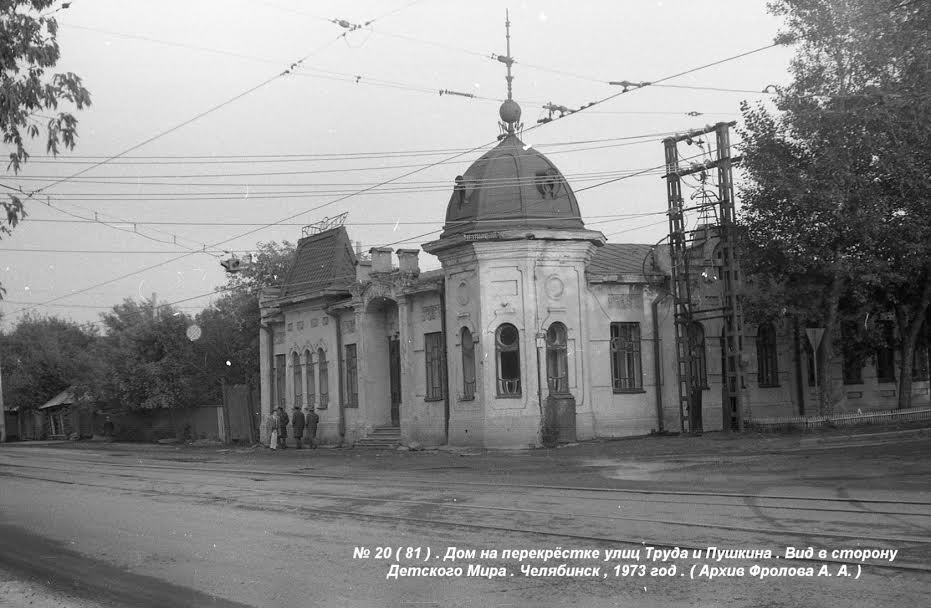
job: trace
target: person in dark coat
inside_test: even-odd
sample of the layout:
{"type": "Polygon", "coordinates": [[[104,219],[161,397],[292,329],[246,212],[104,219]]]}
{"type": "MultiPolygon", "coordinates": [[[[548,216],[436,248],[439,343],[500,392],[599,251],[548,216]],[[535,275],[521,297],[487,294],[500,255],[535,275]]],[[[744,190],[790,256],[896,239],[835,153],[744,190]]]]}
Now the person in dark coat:
{"type": "Polygon", "coordinates": [[[306,419],[306,427],[308,442],[311,448],[316,448],[316,436],[319,417],[311,407],[308,411],[305,417],[306,419]]]}
{"type": "Polygon", "coordinates": [[[297,449],[302,449],[302,440],[305,424],[305,417],[299,406],[295,404],[291,419],[292,429],[296,444],[297,449]]]}
{"type": "Polygon", "coordinates": [[[278,419],[279,441],[279,445],[281,449],[285,449],[287,446],[287,427],[289,422],[289,418],[283,407],[279,406],[278,409],[278,419]]]}

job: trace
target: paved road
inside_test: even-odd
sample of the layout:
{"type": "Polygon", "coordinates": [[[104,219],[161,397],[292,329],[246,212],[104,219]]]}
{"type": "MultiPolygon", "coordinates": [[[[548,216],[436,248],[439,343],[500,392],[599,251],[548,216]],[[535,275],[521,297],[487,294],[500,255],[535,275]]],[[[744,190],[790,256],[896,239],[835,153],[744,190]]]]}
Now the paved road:
{"type": "Polygon", "coordinates": [[[116,445],[6,446],[0,449],[0,575],[0,592],[8,580],[40,585],[66,606],[638,606],[916,606],[931,592],[931,493],[926,435],[873,441],[867,438],[813,445],[776,440],[616,442],[525,453],[409,453],[324,450],[278,453],[255,450],[182,449],[116,445]],[[751,577],[752,566],[824,571],[833,576],[751,577]],[[756,557],[708,555],[707,547],[771,550],[772,558],[756,557]],[[393,565],[400,574],[422,574],[412,568],[453,568],[452,576],[387,578],[393,565]],[[828,551],[824,558],[785,560],[787,547],[828,551]],[[646,557],[647,548],[689,551],[654,562],[646,557]],[[558,549],[570,552],[544,562],[543,556],[503,552],[558,549]],[[476,555],[443,561],[450,546],[476,555]],[[567,577],[559,565],[580,569],[567,577]]]}

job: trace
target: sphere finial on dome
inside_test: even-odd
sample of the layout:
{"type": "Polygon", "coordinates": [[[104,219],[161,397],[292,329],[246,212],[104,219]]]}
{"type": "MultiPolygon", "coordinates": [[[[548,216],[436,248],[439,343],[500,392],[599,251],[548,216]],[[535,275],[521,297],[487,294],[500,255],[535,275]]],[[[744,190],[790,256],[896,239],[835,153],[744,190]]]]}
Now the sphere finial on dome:
{"type": "Polygon", "coordinates": [[[522,110],[518,103],[509,98],[502,103],[499,109],[499,116],[503,122],[509,125],[509,131],[511,131],[511,126],[519,122],[520,120],[522,110]]]}

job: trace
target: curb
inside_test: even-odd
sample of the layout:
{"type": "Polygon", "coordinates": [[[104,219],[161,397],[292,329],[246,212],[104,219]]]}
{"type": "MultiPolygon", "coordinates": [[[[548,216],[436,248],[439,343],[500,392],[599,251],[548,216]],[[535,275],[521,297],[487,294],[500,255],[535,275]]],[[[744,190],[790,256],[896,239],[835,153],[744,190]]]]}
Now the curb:
{"type": "Polygon", "coordinates": [[[931,429],[927,428],[920,428],[897,431],[891,431],[837,436],[810,438],[804,438],[800,440],[799,445],[813,445],[827,443],[832,443],[847,442],[856,443],[861,437],[865,440],[869,440],[885,438],[896,438],[907,437],[915,435],[923,435],[928,433],[931,429]]]}

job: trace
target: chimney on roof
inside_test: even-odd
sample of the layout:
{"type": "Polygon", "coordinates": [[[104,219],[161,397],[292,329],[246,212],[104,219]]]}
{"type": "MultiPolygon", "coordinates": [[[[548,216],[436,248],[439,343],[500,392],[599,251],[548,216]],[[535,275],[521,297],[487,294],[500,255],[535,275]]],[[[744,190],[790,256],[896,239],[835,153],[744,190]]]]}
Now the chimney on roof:
{"type": "Polygon", "coordinates": [[[372,272],[377,273],[386,273],[390,272],[392,268],[391,261],[391,256],[393,249],[389,247],[375,247],[370,249],[370,253],[372,258],[372,272]]]}
{"type": "Polygon", "coordinates": [[[420,271],[419,266],[419,258],[418,260],[419,249],[413,248],[415,249],[398,249],[396,253],[399,261],[399,268],[402,273],[407,273],[415,275],[419,275],[420,271]]]}

